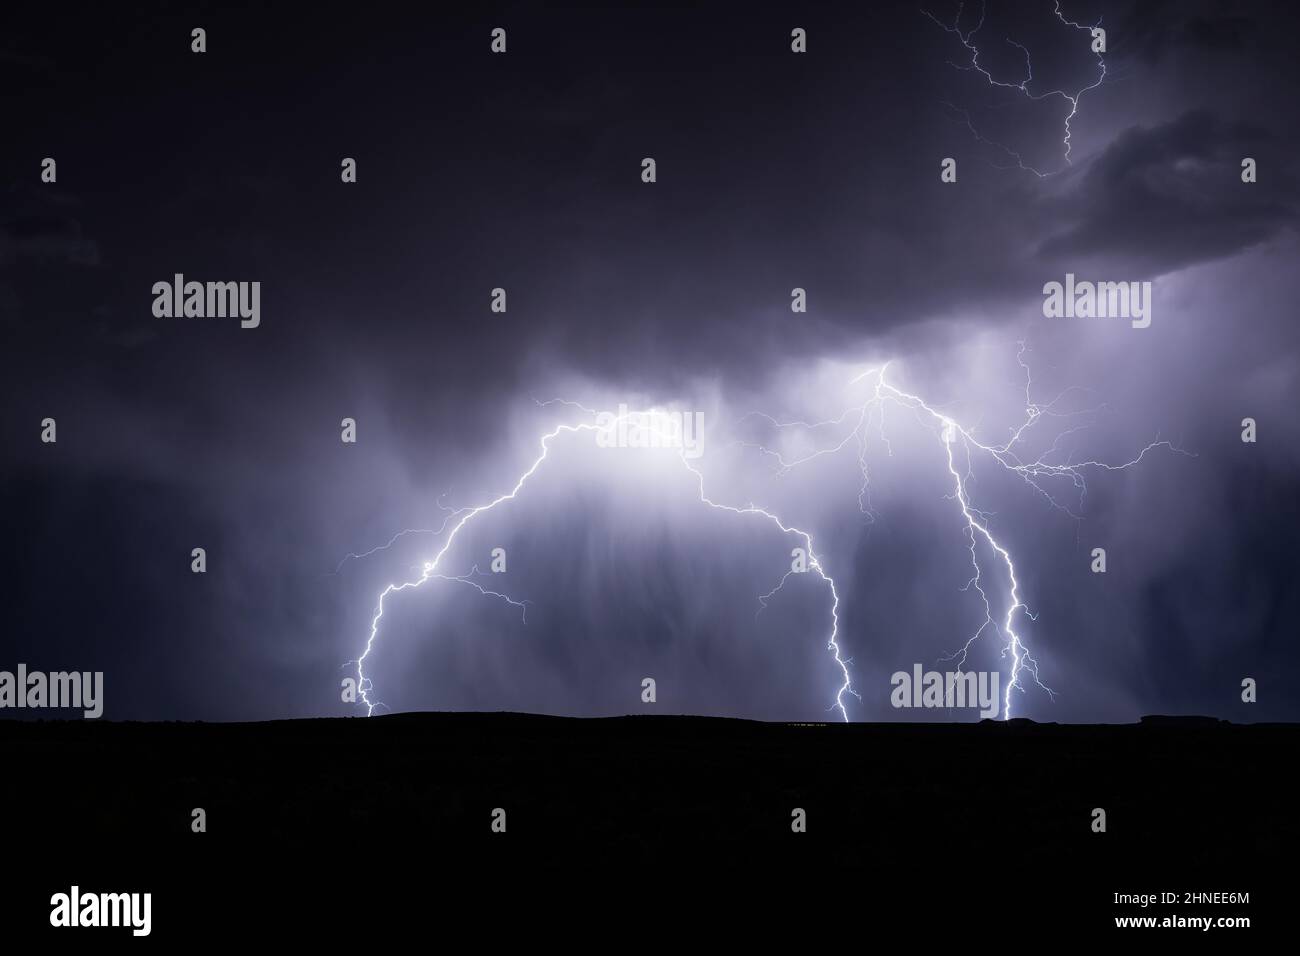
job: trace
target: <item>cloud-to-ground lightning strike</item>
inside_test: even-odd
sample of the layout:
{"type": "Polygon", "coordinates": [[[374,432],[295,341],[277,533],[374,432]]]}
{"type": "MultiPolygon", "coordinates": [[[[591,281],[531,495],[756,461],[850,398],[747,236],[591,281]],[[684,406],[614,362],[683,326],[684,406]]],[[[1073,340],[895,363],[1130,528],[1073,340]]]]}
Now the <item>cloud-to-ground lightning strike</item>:
{"type": "MultiPolygon", "coordinates": [[[[1021,479],[1054,508],[1077,520],[1087,495],[1086,470],[1093,469],[1113,471],[1131,468],[1157,447],[1187,454],[1166,440],[1151,441],[1133,459],[1116,465],[1096,460],[1055,462],[1064,439],[1089,424],[1072,424],[1056,434],[1047,450],[1031,458],[1021,452],[1030,430],[1046,419],[1069,420],[1099,412],[1100,407],[1062,413],[1057,406],[1073,388],[1044,405],[1032,399],[1033,382],[1022,341],[1016,358],[1025,375],[1025,417],[1001,444],[978,440],[972,429],[886,379],[889,363],[863,372],[850,381],[850,386],[874,379],[874,386],[864,401],[825,421],[779,421],[762,413],[748,416],[763,419],[777,430],[800,429],[816,433],[850,424],[849,432],[792,460],[760,443],[740,442],[777,460],[780,475],[854,445],[861,482],[858,495],[859,510],[869,522],[876,516],[870,502],[870,474],[867,455],[872,431],[892,457],[885,426],[885,405],[902,407],[935,430],[943,448],[947,472],[969,546],[972,576],[960,590],[977,592],[984,609],[984,619],[961,647],[947,658],[964,668],[973,644],[988,631],[1003,637],[1002,657],[1009,660],[1009,678],[1004,688],[1003,719],[1011,717],[1012,690],[1024,691],[1029,681],[1053,697],[1055,692],[1040,679],[1039,666],[1018,629],[1023,619],[1037,620],[1022,596],[1011,551],[993,533],[989,514],[974,505],[970,491],[976,459],[982,457],[1021,479]],[[1001,614],[996,614],[980,545],[1002,569],[1005,587],[1001,614]],[[1067,505],[1047,482],[1062,479],[1077,493],[1077,505],[1067,505]]],[[[612,435],[627,418],[649,416],[653,424],[657,413],[628,412],[601,425],[597,412],[571,401],[554,400],[537,405],[563,404],[591,416],[595,421],[559,425],[540,437],[541,451],[507,492],[478,507],[452,510],[442,528],[451,527],[440,549],[414,580],[389,584],[379,595],[365,648],[355,663],[358,689],[369,716],[381,703],[371,699],[372,684],[364,667],[376,644],[387,598],[393,593],[415,588],[433,578],[464,583],[520,609],[526,620],[527,604],[476,583],[477,566],[461,576],[439,570],[459,533],[473,518],[517,497],[550,455],[553,441],[562,435],[585,433],[612,435]]],[[[741,506],[719,503],[706,494],[704,477],[679,448],[676,456],[694,478],[700,503],[732,514],[761,516],[785,534],[798,536],[806,547],[809,569],[826,583],[831,600],[831,627],[827,645],[843,677],[832,706],[847,721],[846,694],[858,696],[839,643],[839,592],[816,552],[811,533],[783,522],[776,514],[752,503],[741,506]]],[[[760,614],[795,572],[789,570],[772,589],[758,598],[760,614]]],[[[670,447],[672,435],[659,430],[658,436],[670,447]]]]}
{"type": "MultiPolygon", "coordinates": [[[[1046,418],[1071,418],[1098,413],[1096,408],[1061,413],[1056,407],[1070,390],[1043,406],[1031,399],[1032,380],[1022,341],[1016,359],[1025,372],[1025,418],[1002,444],[981,442],[968,427],[885,379],[890,363],[865,371],[851,380],[850,386],[874,379],[874,388],[863,404],[851,407],[832,419],[817,422],[779,421],[765,415],[755,415],[778,429],[822,430],[853,422],[849,434],[791,460],[762,444],[744,443],[775,459],[781,475],[824,455],[832,455],[855,443],[862,480],[858,496],[860,510],[869,521],[875,517],[869,503],[869,473],[866,466],[868,430],[875,421],[877,436],[892,456],[884,428],[884,410],[886,402],[908,410],[935,429],[945,451],[946,467],[952,482],[951,498],[958,504],[971,555],[972,577],[961,590],[977,592],[985,609],[983,621],[961,648],[946,658],[963,668],[975,641],[988,631],[1004,635],[1003,658],[1009,658],[1009,679],[1004,689],[1003,719],[1011,717],[1012,690],[1024,691],[1029,681],[1053,697],[1055,692],[1040,680],[1039,667],[1016,626],[1021,619],[1036,620],[1022,596],[1013,556],[991,531],[990,515],[973,505],[970,490],[976,457],[984,456],[1008,472],[1017,475],[1054,507],[1078,521],[1076,510],[1063,504],[1047,485],[1048,479],[1064,479],[1076,490],[1080,510],[1087,493],[1086,470],[1124,470],[1137,464],[1157,447],[1188,455],[1168,441],[1157,440],[1147,444],[1135,458],[1117,465],[1094,460],[1061,463],[1049,460],[1059,453],[1062,439],[1087,425],[1074,425],[1057,434],[1047,450],[1032,458],[1022,458],[1018,449],[1034,425],[1046,418]],[[980,542],[1005,571],[1005,608],[999,624],[985,584],[986,571],[980,557],[980,542]]],[[[780,589],[780,585],[761,599],[763,603],[780,589]]]]}
{"type": "MultiPolygon", "coordinates": [[[[540,437],[541,452],[517,480],[511,490],[482,505],[457,511],[450,516],[451,527],[441,547],[432,559],[424,563],[422,573],[412,581],[388,584],[379,596],[365,648],[355,663],[358,689],[369,716],[383,703],[371,699],[372,682],[365,674],[364,665],[374,648],[378,636],[386,598],[393,593],[418,587],[430,579],[454,580],[474,586],[483,594],[496,597],[525,611],[527,602],[517,601],[501,593],[487,590],[471,579],[477,568],[464,575],[446,575],[439,570],[442,562],[460,532],[473,518],[517,497],[527,482],[549,457],[552,442],[561,435],[582,433],[611,434],[627,419],[648,414],[652,423],[656,421],[655,412],[645,413],[629,412],[603,424],[598,421],[559,425],[540,437]]],[[[682,464],[694,477],[700,502],[709,507],[739,515],[755,515],[767,519],[784,534],[797,536],[804,542],[808,556],[809,570],[814,572],[827,584],[831,598],[831,628],[827,645],[843,677],[832,707],[839,710],[842,720],[848,721],[845,694],[857,695],[852,686],[847,660],[842,657],[838,641],[839,627],[839,596],[835,583],[816,554],[811,533],[786,524],[774,514],[751,503],[743,506],[728,505],[714,501],[706,494],[703,474],[693,466],[683,450],[678,449],[677,454],[682,464]]],[[[564,405],[577,408],[599,419],[594,410],[563,400],[564,405]]],[[[660,430],[659,437],[668,439],[674,437],[660,430]]],[[[555,402],[536,403],[543,406],[555,402]]]]}
{"type": "MultiPolygon", "coordinates": [[[[998,81],[979,61],[980,52],[974,38],[984,25],[986,5],[982,2],[979,20],[973,28],[963,33],[960,26],[964,3],[959,6],[953,22],[947,25],[925,9],[919,11],[944,30],[956,36],[969,55],[969,62],[965,64],[951,63],[953,67],[960,70],[976,72],[983,76],[990,86],[1014,90],[1035,102],[1059,96],[1069,104],[1069,111],[1063,122],[1063,168],[1071,166],[1072,134],[1071,123],[1077,114],[1081,97],[1102,85],[1107,75],[1104,56],[1097,52],[1098,75],[1093,82],[1071,93],[1061,89],[1050,89],[1035,94],[1029,87],[1034,78],[1031,58],[1028,48],[1009,37],[1004,40],[1024,53],[1026,76],[1017,82],[998,81]]],[[[1000,149],[1015,161],[1016,167],[1042,178],[1051,175],[1025,163],[1020,153],[1003,144],[987,138],[975,126],[968,111],[945,103],[949,108],[962,115],[969,130],[977,140],[1000,149]]],[[[1054,10],[1055,17],[1064,25],[1091,34],[1094,29],[1100,28],[1101,20],[1093,25],[1085,25],[1069,19],[1062,13],[1060,0],[1056,0],[1054,10]]]]}

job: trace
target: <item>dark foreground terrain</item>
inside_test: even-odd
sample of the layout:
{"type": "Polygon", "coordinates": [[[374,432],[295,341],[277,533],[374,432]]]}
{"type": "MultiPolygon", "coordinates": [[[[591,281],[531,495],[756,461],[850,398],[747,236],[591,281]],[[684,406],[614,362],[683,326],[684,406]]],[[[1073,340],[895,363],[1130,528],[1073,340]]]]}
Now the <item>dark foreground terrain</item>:
{"type": "Polygon", "coordinates": [[[7,891],[0,901],[3,933],[48,929],[51,894],[69,889],[152,892],[154,938],[241,936],[254,924],[297,937],[309,931],[365,935],[409,921],[484,926],[482,909],[509,915],[518,901],[561,900],[568,933],[579,933],[586,910],[633,904],[636,933],[652,932],[655,916],[707,910],[719,931],[792,919],[810,927],[829,915],[862,932],[922,918],[1015,934],[1042,923],[1061,932],[1162,933],[1114,927],[1114,916],[1251,916],[1251,933],[1280,919],[1294,887],[1300,836],[1293,781],[1300,725],[1234,725],[1200,718],[1150,718],[1138,725],[788,725],[699,718],[645,717],[582,720],[501,714],[411,714],[371,718],[236,724],[0,722],[0,799],[7,891]],[[1173,906],[1120,904],[1114,896],[1177,893],[1173,906]],[[1186,893],[1249,893],[1249,902],[1187,902],[1186,893]],[[206,833],[191,832],[193,809],[206,810],[206,833]],[[492,832],[493,808],[506,810],[506,833],[492,832]],[[792,833],[793,809],[806,811],[807,832],[792,833]],[[1094,807],[1106,812],[1106,833],[1092,832],[1094,807]]]}

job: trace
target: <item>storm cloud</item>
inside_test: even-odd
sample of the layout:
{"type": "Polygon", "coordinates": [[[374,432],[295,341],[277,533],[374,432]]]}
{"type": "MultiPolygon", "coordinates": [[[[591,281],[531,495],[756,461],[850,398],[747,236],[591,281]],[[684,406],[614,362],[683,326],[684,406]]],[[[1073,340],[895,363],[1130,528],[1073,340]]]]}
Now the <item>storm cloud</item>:
{"type": "MultiPolygon", "coordinates": [[[[975,462],[977,504],[1014,556],[1027,605],[1024,634],[1052,691],[1017,694],[1015,712],[1043,720],[1128,720],[1149,712],[1202,712],[1240,720],[1293,718],[1297,448],[1295,53],[1288,7],[1242,7],[1226,33],[1215,8],[1081,7],[1070,16],[1109,25],[1108,79],[1079,99],[1069,164],[1062,156],[1066,104],[998,89],[960,65],[963,46],[912,4],[786,11],[512,8],[507,56],[490,55],[486,18],[375,7],[343,23],[236,7],[55,16],[23,10],[0,46],[6,110],[0,252],[7,613],[3,659],[43,670],[104,671],[106,717],[247,719],[365,712],[339,699],[387,583],[413,579],[445,540],[446,509],[480,506],[510,491],[540,453],[539,436],[584,414],[554,397],[602,410],[653,405],[703,411],[709,430],[699,470],[711,498],[739,510],[753,502],[812,534],[839,593],[839,638],[853,677],[852,720],[970,719],[970,713],[895,711],[888,702],[891,672],[940,665],[982,620],[939,428],[893,406],[866,447],[873,498],[865,514],[857,444],[786,473],[758,445],[808,452],[850,434],[841,426],[783,438],[760,420],[825,422],[866,399],[861,373],[889,362],[889,377],[989,442],[1006,441],[1030,403],[1057,403],[1026,438],[1057,461],[1126,461],[1151,442],[1172,442],[1121,473],[1093,468],[1074,518],[986,461],[975,462]],[[1042,286],[1070,272],[1094,280],[1154,282],[1153,324],[1042,317],[1042,286]],[[203,281],[261,281],[261,322],[152,316],[150,287],[178,273],[203,281]],[[188,52],[194,17],[208,25],[209,53],[188,52]],[[1009,166],[1006,147],[1051,171],[1044,177],[1009,166]],[[1239,702],[1241,678],[1266,687],[1253,709],[1239,702]],[[809,30],[809,53],[789,52],[791,26],[809,30]],[[38,182],[43,157],[58,158],[58,184],[38,182]],[[358,183],[339,182],[341,158],[357,158],[358,183]],[[43,418],[58,419],[58,444],[38,441],[43,418]],[[1258,183],[1240,181],[1242,157],[1259,161],[1258,183]],[[1107,573],[1089,572],[1092,548],[1108,550],[1107,573]],[[355,446],[339,441],[343,417],[359,423],[355,446]],[[957,158],[958,182],[940,182],[942,158],[957,158]],[[191,574],[189,552],[201,545],[210,570],[191,574]],[[1258,420],[1259,442],[1240,442],[1244,417],[1258,420]],[[644,156],[657,158],[658,182],[640,182],[644,156]],[[508,312],[489,311],[495,287],[508,290],[508,312]],[[793,288],[807,290],[808,312],[791,312],[793,288]]],[[[831,605],[824,582],[801,575],[766,603],[800,542],[759,517],[709,508],[673,453],[615,453],[568,435],[514,500],[467,525],[446,557],[446,573],[491,584],[489,552],[506,548],[511,606],[460,581],[434,580],[390,599],[369,674],[392,709],[507,709],[590,715],[639,711],[641,679],[656,677],[660,710],[785,719],[831,719],[840,673],[826,647],[831,605]]],[[[1046,4],[989,5],[987,64],[1020,81],[1026,46],[1043,85],[1091,83],[1093,61],[1046,4]]],[[[971,666],[1007,671],[1002,642],[985,633],[971,666]]]]}

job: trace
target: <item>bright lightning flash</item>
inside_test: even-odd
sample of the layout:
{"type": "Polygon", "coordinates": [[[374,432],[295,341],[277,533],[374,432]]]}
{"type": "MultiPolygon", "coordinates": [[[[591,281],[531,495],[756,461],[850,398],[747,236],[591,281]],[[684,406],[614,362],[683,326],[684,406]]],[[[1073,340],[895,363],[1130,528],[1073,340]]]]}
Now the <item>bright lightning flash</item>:
{"type": "MultiPolygon", "coordinates": [[[[744,442],[776,460],[780,476],[816,459],[855,447],[861,482],[858,496],[860,511],[868,522],[876,517],[870,503],[870,478],[866,455],[872,432],[893,456],[884,428],[885,406],[902,407],[935,432],[943,447],[952,490],[948,497],[957,503],[970,552],[972,576],[962,590],[977,592],[984,608],[983,621],[961,648],[944,660],[956,660],[960,672],[976,640],[987,632],[1003,635],[1003,659],[1009,659],[1009,679],[1004,690],[1003,719],[1011,717],[1012,690],[1023,692],[1028,681],[1054,697],[1054,691],[1040,680],[1038,663],[1030,653],[1018,628],[1024,619],[1037,620],[1023,599],[1012,554],[991,530],[990,515],[972,504],[971,490],[976,459],[985,459],[1018,477],[1056,509],[1077,520],[1087,494],[1086,471],[1093,470],[1119,471],[1135,466],[1157,447],[1188,455],[1168,441],[1156,440],[1146,445],[1136,457],[1119,465],[1093,460],[1056,462],[1063,439],[1087,426],[1085,422],[1063,429],[1041,455],[1022,457],[1023,442],[1038,423],[1050,418],[1069,419],[1097,414],[1098,408],[1062,413],[1057,407],[1068,391],[1044,406],[1031,399],[1032,382],[1023,341],[1016,357],[1025,374],[1025,418],[1002,444],[982,442],[953,418],[885,379],[890,363],[863,372],[849,383],[875,382],[866,401],[822,422],[782,421],[756,414],[778,430],[796,429],[815,434],[851,423],[848,433],[793,459],[764,446],[744,442]],[[1005,583],[997,615],[990,594],[989,555],[1005,583]],[[1076,506],[1064,503],[1052,485],[1062,480],[1077,493],[1076,506]]],[[[780,589],[780,585],[761,599],[763,603],[780,589]]]]}
{"type": "MultiPolygon", "coordinates": [[[[391,594],[415,588],[434,578],[470,584],[485,595],[498,598],[526,612],[526,602],[515,600],[502,593],[488,590],[473,580],[477,567],[465,575],[446,575],[440,569],[458,534],[474,518],[516,498],[550,455],[553,442],[562,435],[590,433],[597,437],[614,435],[625,421],[635,419],[665,446],[671,446],[677,436],[666,423],[665,416],[656,410],[645,412],[627,412],[606,422],[593,410],[568,401],[557,400],[538,405],[560,404],[581,409],[596,421],[560,425],[540,437],[541,451],[509,491],[482,505],[453,512],[443,527],[451,524],[445,540],[433,559],[425,561],[419,577],[400,583],[389,583],[380,594],[364,651],[355,662],[358,690],[370,716],[383,703],[372,699],[373,683],[365,674],[365,664],[373,650],[378,637],[386,600],[391,594]]],[[[842,656],[838,642],[839,598],[835,583],[817,556],[810,533],[785,523],[773,513],[750,503],[739,507],[718,502],[706,495],[704,475],[688,460],[684,449],[674,449],[681,464],[694,478],[700,502],[708,507],[738,515],[755,515],[771,523],[783,534],[796,536],[805,544],[810,569],[827,585],[831,599],[831,626],[827,645],[843,677],[833,705],[847,723],[846,694],[858,696],[852,687],[847,661],[842,656]]],[[[384,547],[391,546],[396,537],[384,547]]]]}
{"type": "MultiPolygon", "coordinates": [[[[778,461],[781,475],[819,458],[854,447],[861,480],[858,498],[860,511],[868,521],[873,520],[867,452],[872,433],[893,456],[884,425],[886,406],[902,408],[935,433],[943,447],[947,472],[969,547],[972,575],[962,591],[976,591],[984,608],[983,620],[961,648],[948,657],[962,669],[975,642],[986,633],[1001,635],[1009,672],[1002,707],[1004,719],[1011,716],[1013,690],[1023,693],[1028,682],[1052,695],[1018,628],[1036,619],[1022,597],[1013,556],[991,529],[990,515],[973,504],[971,493],[976,459],[987,460],[1020,479],[1055,508],[1077,520],[1087,493],[1087,470],[1119,471],[1135,466],[1157,447],[1187,454],[1167,441],[1153,440],[1128,462],[1113,464],[1097,461],[1057,461],[1062,441],[1088,424],[1073,424],[1058,433],[1047,450],[1033,457],[1022,452],[1027,435],[1044,419],[1068,420],[1100,411],[1096,408],[1064,413],[1056,408],[1068,392],[1044,405],[1031,400],[1032,381],[1022,342],[1016,358],[1025,372],[1025,417],[1003,443],[985,443],[953,418],[886,379],[889,363],[859,374],[848,384],[875,383],[865,401],[824,422],[780,421],[765,415],[745,416],[764,419],[778,430],[801,429],[813,434],[849,425],[847,433],[793,460],[765,446],[746,443],[778,461]],[[1064,503],[1054,485],[1062,481],[1077,494],[1075,507],[1064,503]],[[991,580],[1003,581],[998,598],[990,594],[997,586],[991,580]],[[987,566],[990,558],[999,571],[996,576],[987,566]]],[[[355,662],[358,688],[369,715],[384,704],[372,698],[373,685],[364,668],[379,638],[386,600],[395,593],[417,588],[432,579],[464,583],[525,612],[528,604],[477,583],[478,566],[461,575],[444,573],[443,563],[461,530],[478,516],[516,499],[549,456],[558,437],[579,434],[610,438],[627,419],[635,417],[672,452],[693,478],[700,504],[717,510],[762,518],[783,533],[801,539],[808,556],[808,568],[828,586],[831,625],[826,644],[843,677],[831,706],[847,722],[846,693],[858,697],[839,643],[839,592],[816,551],[811,533],[784,522],[777,514],[751,503],[739,506],[717,502],[706,493],[704,477],[680,448],[672,449],[675,435],[658,412],[628,412],[605,420],[593,410],[563,399],[538,405],[560,404],[579,410],[593,420],[559,425],[540,437],[540,452],[508,491],[477,507],[452,510],[437,533],[448,530],[441,547],[412,580],[388,584],[379,595],[364,650],[355,662]]],[[[770,591],[758,597],[759,614],[795,572],[791,571],[770,591]]],[[[421,529],[411,529],[366,554],[389,547],[401,536],[421,529]]]]}

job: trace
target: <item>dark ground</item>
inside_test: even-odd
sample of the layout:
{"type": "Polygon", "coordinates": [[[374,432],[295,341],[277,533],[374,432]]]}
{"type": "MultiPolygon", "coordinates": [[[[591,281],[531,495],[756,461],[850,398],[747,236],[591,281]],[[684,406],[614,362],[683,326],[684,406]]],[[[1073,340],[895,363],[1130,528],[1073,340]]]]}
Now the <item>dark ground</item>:
{"type": "Polygon", "coordinates": [[[1166,912],[1114,904],[1113,894],[1176,891],[1179,915],[1250,915],[1257,934],[1292,892],[1299,836],[1293,782],[1300,725],[1240,725],[1200,718],[1149,718],[1139,725],[1083,726],[1004,724],[787,725],[686,717],[638,717],[582,720],[502,714],[409,714],[377,717],[246,724],[0,722],[0,816],[13,884],[0,903],[5,933],[47,927],[50,894],[70,888],[153,892],[154,937],[237,934],[252,921],[279,920],[280,933],[365,921],[366,933],[411,919],[469,920],[465,903],[512,909],[516,892],[537,903],[556,893],[576,920],[583,905],[625,894],[662,915],[693,907],[751,928],[780,915],[806,922],[834,912],[862,931],[936,913],[999,933],[1043,923],[1064,933],[1115,930],[1112,917],[1166,912]],[[736,886],[782,897],[781,911],[735,909],[720,902],[736,886]],[[1249,904],[1183,905],[1182,892],[1250,892],[1249,904]],[[191,833],[191,809],[207,810],[207,833],[191,833]],[[793,807],[807,810],[807,833],[790,832],[793,807]],[[1107,810],[1107,833],[1091,832],[1092,808],[1107,810]],[[489,829],[494,807],[507,810],[506,834],[489,829]]]}

